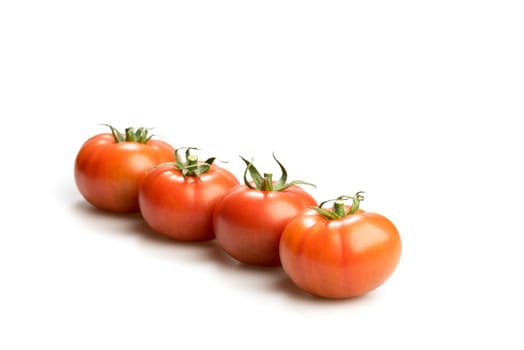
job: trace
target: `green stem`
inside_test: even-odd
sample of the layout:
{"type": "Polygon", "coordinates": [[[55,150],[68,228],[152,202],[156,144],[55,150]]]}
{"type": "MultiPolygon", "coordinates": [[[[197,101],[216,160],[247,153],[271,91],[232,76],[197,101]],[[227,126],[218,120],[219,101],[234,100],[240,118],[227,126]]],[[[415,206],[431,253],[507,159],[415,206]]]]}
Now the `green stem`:
{"type": "Polygon", "coordinates": [[[126,141],[129,142],[135,142],[137,141],[135,133],[133,128],[131,127],[125,129],[126,141]]]}
{"type": "Polygon", "coordinates": [[[309,185],[316,187],[315,185],[301,180],[297,180],[289,182],[287,182],[287,172],[285,168],[275,156],[273,153],[273,157],[281,169],[282,175],[278,181],[273,182],[272,175],[271,173],[266,173],[262,176],[253,164],[253,161],[249,161],[240,155],[240,157],[246,165],[243,176],[245,185],[249,188],[254,190],[255,189],[265,191],[282,191],[296,185],[309,185]],[[252,183],[247,179],[248,172],[251,177],[252,183]]]}
{"type": "Polygon", "coordinates": [[[153,135],[149,136],[148,137],[148,133],[150,129],[142,127],[139,128],[135,131],[134,127],[129,127],[125,129],[124,135],[111,125],[107,124],[101,124],[110,128],[112,134],[116,143],[125,142],[136,142],[140,143],[145,144],[151,139],[153,135]]]}
{"type": "Polygon", "coordinates": [[[216,157],[209,158],[204,162],[198,162],[198,156],[190,153],[193,150],[199,150],[195,147],[183,147],[176,150],[174,154],[175,158],[175,162],[166,163],[170,165],[174,165],[177,169],[181,171],[182,175],[185,179],[186,176],[196,177],[200,179],[200,175],[208,172],[212,165],[216,157]],[[185,149],[185,163],[180,157],[179,152],[181,149],[185,149]]]}
{"type": "Polygon", "coordinates": [[[198,156],[193,154],[187,157],[187,168],[194,167],[198,164],[198,156]]]}
{"type": "Polygon", "coordinates": [[[329,220],[337,220],[348,216],[354,214],[359,210],[360,202],[364,200],[363,191],[359,191],[353,196],[342,195],[335,199],[332,199],[321,202],[318,207],[312,206],[310,208],[315,210],[325,218],[329,220]],[[346,214],[345,209],[344,201],[352,198],[352,204],[350,209],[346,214]],[[323,207],[326,203],[334,201],[334,204],[332,210],[324,209],[323,207]]]}
{"type": "Polygon", "coordinates": [[[344,200],[338,199],[334,201],[333,211],[337,216],[342,217],[346,216],[344,200]]]}
{"type": "Polygon", "coordinates": [[[261,190],[264,191],[273,191],[273,185],[272,174],[270,173],[264,173],[264,176],[262,180],[261,190]]]}

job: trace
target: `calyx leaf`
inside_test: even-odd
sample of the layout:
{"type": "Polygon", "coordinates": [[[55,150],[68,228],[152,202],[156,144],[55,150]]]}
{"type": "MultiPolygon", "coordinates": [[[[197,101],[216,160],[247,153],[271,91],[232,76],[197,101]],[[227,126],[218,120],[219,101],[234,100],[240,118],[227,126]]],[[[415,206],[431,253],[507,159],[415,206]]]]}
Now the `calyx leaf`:
{"type": "Polygon", "coordinates": [[[152,128],[147,128],[141,127],[135,130],[132,126],[125,129],[125,133],[123,134],[116,128],[109,124],[101,124],[110,128],[112,134],[114,138],[116,143],[125,142],[136,142],[140,143],[145,144],[151,140],[154,135],[147,135],[152,128]]]}
{"type": "Polygon", "coordinates": [[[271,173],[266,173],[262,176],[255,166],[253,164],[253,160],[249,161],[240,155],[240,157],[246,165],[246,168],[243,175],[245,185],[249,188],[266,191],[282,191],[292,186],[301,184],[316,187],[314,184],[300,180],[295,180],[287,183],[287,178],[288,176],[287,171],[281,162],[276,157],[273,152],[273,157],[280,168],[282,174],[278,181],[273,182],[271,173]],[[249,181],[247,176],[248,172],[253,182],[249,181]]]}
{"type": "Polygon", "coordinates": [[[360,206],[360,202],[364,200],[363,191],[359,191],[353,196],[344,195],[340,196],[335,199],[332,199],[321,202],[318,207],[312,206],[310,208],[316,211],[324,217],[329,220],[337,220],[353,214],[357,212],[360,206]],[[350,209],[346,212],[344,201],[351,199],[352,203],[350,209]],[[334,201],[334,204],[332,210],[325,209],[323,207],[326,203],[334,201]]]}
{"type": "Polygon", "coordinates": [[[198,162],[198,155],[191,154],[191,150],[200,150],[195,147],[182,147],[184,148],[179,148],[174,152],[175,158],[175,163],[167,163],[174,166],[181,171],[182,175],[184,178],[188,176],[197,177],[200,179],[200,175],[208,172],[216,158],[214,157],[209,158],[204,162],[198,162]],[[186,149],[185,154],[185,162],[181,159],[178,152],[182,149],[186,149]]]}

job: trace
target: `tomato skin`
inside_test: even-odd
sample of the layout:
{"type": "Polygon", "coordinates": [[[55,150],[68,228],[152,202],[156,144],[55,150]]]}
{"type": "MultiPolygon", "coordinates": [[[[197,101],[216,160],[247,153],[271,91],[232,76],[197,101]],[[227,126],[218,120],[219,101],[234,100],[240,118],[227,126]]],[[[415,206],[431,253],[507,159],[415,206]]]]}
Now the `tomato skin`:
{"type": "Polygon", "coordinates": [[[200,175],[200,179],[194,176],[183,177],[181,171],[171,166],[158,167],[149,172],[142,182],[139,193],[139,203],[142,216],[151,228],[164,235],[180,241],[201,241],[210,240],[215,238],[212,221],[214,205],[223,196],[234,186],[239,184],[237,178],[227,170],[213,164],[206,173],[200,175]]]}
{"type": "Polygon", "coordinates": [[[112,134],[104,133],[93,136],[82,145],[75,159],[74,173],[75,181],[79,191],[88,202],[100,209],[116,212],[139,212],[138,191],[140,183],[148,170],[161,163],[169,161],[173,158],[174,148],[164,141],[158,140],[149,140],[146,144],[135,142],[116,142],[112,134]]]}
{"type": "Polygon", "coordinates": [[[219,244],[227,253],[240,262],[252,265],[267,266],[280,266],[279,247],[280,237],[287,223],[310,205],[316,205],[315,199],[300,187],[296,186],[280,191],[266,191],[250,189],[245,185],[240,185],[234,188],[217,203],[214,213],[214,227],[217,240],[219,244]]]}
{"type": "Polygon", "coordinates": [[[399,262],[402,248],[399,234],[393,223],[385,217],[379,214],[361,211],[337,220],[328,220],[314,210],[308,210],[288,224],[285,229],[280,242],[280,253],[283,269],[298,287],[311,294],[322,297],[331,298],[347,298],[362,295],[378,287],[389,278],[396,268],[399,262]]]}

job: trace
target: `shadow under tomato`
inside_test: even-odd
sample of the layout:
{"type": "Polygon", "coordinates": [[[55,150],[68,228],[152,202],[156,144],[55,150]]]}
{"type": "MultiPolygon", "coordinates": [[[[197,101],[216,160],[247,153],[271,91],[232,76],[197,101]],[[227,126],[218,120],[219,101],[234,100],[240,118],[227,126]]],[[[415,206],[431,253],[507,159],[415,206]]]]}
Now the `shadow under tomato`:
{"type": "Polygon", "coordinates": [[[140,213],[118,213],[105,210],[99,209],[86,202],[82,200],[77,200],[73,205],[73,209],[77,212],[95,219],[98,218],[102,219],[107,218],[116,219],[141,218],[140,213]]]}
{"type": "Polygon", "coordinates": [[[172,260],[180,264],[210,264],[221,277],[236,288],[257,293],[275,292],[301,304],[335,304],[359,302],[370,298],[370,294],[348,299],[331,299],[315,296],[305,292],[295,285],[280,266],[270,267],[250,265],[242,263],[233,258],[222,249],[216,240],[196,242],[178,241],[158,233],[149,227],[145,221],[141,219],[134,222],[131,231],[140,237],[140,241],[147,252],[156,256],[172,260]]]}
{"type": "Polygon", "coordinates": [[[164,259],[179,264],[203,264],[214,263],[209,258],[211,252],[215,251],[217,247],[214,240],[194,242],[180,241],[161,234],[153,230],[142,218],[137,221],[129,228],[132,233],[137,235],[139,239],[138,243],[142,246],[142,251],[156,258],[164,259]]]}
{"type": "Polygon", "coordinates": [[[315,296],[305,292],[295,285],[280,266],[274,267],[268,267],[249,265],[240,262],[231,257],[221,248],[216,240],[197,242],[178,241],[158,233],[149,227],[142,217],[140,213],[116,213],[100,210],[84,201],[80,200],[75,202],[72,209],[95,229],[108,234],[127,235],[138,239],[138,243],[143,247],[142,251],[157,258],[164,259],[180,264],[209,264],[215,267],[215,271],[236,288],[258,293],[274,292],[282,295],[295,302],[302,304],[335,304],[361,302],[373,297],[373,292],[359,297],[344,299],[331,299],[315,296]]]}
{"type": "Polygon", "coordinates": [[[217,242],[216,249],[211,249],[206,252],[210,260],[217,264],[219,272],[239,286],[246,289],[258,289],[265,293],[268,291],[284,295],[285,297],[301,304],[346,304],[358,302],[372,298],[371,293],[358,297],[343,299],[334,299],[324,298],[307,293],[294,284],[292,280],[287,275],[281,266],[271,267],[256,266],[244,264],[234,259],[224,252],[217,242]]]}
{"type": "Polygon", "coordinates": [[[143,219],[139,213],[117,213],[101,210],[80,199],[72,205],[72,210],[79,220],[82,220],[84,225],[88,226],[94,229],[94,231],[113,235],[130,235],[136,232],[131,228],[143,219]]]}
{"type": "Polygon", "coordinates": [[[373,293],[370,293],[355,297],[343,299],[335,299],[322,297],[310,294],[304,291],[294,284],[292,280],[283,272],[283,273],[280,279],[275,281],[274,285],[271,287],[277,292],[283,293],[291,299],[298,302],[312,304],[331,304],[335,305],[342,304],[361,303],[365,301],[366,302],[373,298],[373,293]]]}

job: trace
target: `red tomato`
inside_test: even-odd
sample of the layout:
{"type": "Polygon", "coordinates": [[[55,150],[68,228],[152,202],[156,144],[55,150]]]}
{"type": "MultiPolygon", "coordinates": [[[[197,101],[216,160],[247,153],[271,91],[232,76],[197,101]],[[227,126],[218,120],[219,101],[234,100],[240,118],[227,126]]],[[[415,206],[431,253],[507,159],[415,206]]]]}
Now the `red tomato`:
{"type": "Polygon", "coordinates": [[[115,129],[111,127],[112,133],[104,133],[93,136],[83,144],[76,157],[74,169],[74,175],[77,186],[80,192],[86,200],[97,208],[117,212],[135,212],[139,211],[138,200],[138,193],[139,185],[148,170],[159,164],[173,159],[174,148],[165,142],[147,137],[147,129],[139,128],[136,132],[131,128],[126,129],[126,138],[115,129]]]}
{"type": "MultiPolygon", "coordinates": [[[[347,298],[364,294],[376,288],[386,281],[396,268],[401,256],[401,240],[397,229],[390,220],[379,214],[365,212],[359,209],[357,212],[329,218],[317,211],[310,209],[291,221],[286,227],[280,240],[280,253],[283,269],[298,287],[311,294],[328,298],[347,298]]],[[[351,207],[342,205],[343,210],[349,211],[351,207]]]]}
{"type": "Polygon", "coordinates": [[[285,183],[287,174],[279,162],[279,164],[283,170],[283,178],[276,182],[272,182],[270,174],[265,174],[263,179],[252,164],[244,160],[248,165],[246,171],[250,171],[254,179],[254,184],[249,183],[244,175],[245,185],[236,186],[220,200],[215,207],[213,224],[218,243],[229,255],[241,262],[248,264],[266,266],[280,266],[279,249],[279,243],[281,235],[287,223],[310,205],[316,205],[314,198],[302,189],[294,184],[304,182],[296,181],[290,184],[285,183]]]}
{"type": "Polygon", "coordinates": [[[188,162],[184,164],[177,158],[177,162],[158,167],[149,172],[142,182],[139,193],[139,203],[142,216],[151,228],[162,234],[178,240],[189,241],[200,241],[215,239],[212,222],[213,210],[216,202],[230,189],[239,183],[235,176],[227,170],[212,163],[214,158],[209,159],[205,162],[198,162],[197,158],[186,152],[188,162]]]}

